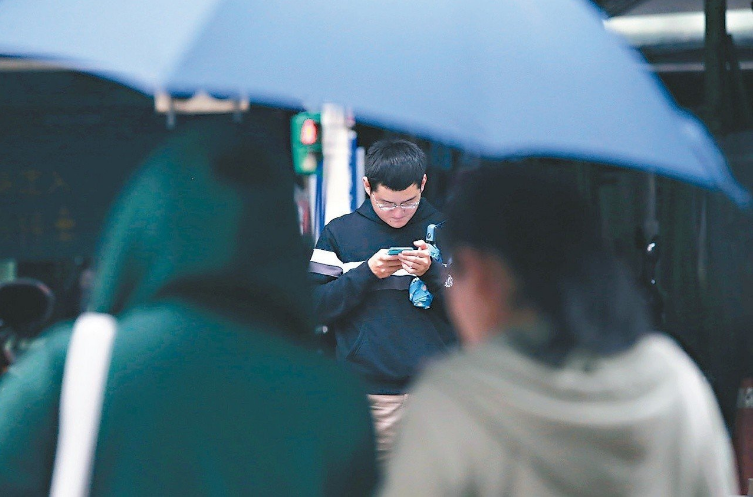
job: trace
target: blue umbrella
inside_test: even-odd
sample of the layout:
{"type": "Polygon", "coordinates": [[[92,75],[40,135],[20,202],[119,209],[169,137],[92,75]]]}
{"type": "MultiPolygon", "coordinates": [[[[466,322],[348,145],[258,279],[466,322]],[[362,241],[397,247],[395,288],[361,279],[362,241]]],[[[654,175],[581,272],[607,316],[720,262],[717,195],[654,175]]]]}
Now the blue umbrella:
{"type": "Polygon", "coordinates": [[[48,60],[115,80],[150,94],[159,90],[185,94],[200,89],[228,95],[243,94],[260,103],[296,107],[332,102],[349,106],[360,121],[412,133],[490,157],[553,156],[611,164],[654,172],[723,191],[739,204],[750,204],[750,195],[733,180],[723,157],[704,127],[695,119],[677,107],[657,79],[644,68],[640,56],[604,28],[599,11],[585,0],[472,0],[450,1],[422,0],[294,0],[274,2],[243,0],[3,0],[0,4],[0,52],[4,54],[48,60]]]}

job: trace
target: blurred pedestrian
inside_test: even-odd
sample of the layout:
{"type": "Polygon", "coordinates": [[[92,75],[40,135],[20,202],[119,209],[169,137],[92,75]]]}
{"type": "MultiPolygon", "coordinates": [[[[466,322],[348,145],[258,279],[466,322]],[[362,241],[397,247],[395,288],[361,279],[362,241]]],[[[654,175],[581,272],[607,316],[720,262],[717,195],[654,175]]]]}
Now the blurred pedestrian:
{"type": "Polygon", "coordinates": [[[333,220],[324,228],[311,258],[310,271],[316,284],[315,303],[318,317],[336,339],[335,356],[366,382],[377,435],[378,458],[383,461],[388,455],[406,400],[406,387],[422,364],[430,358],[447,351],[457,341],[442,306],[443,292],[442,265],[432,259],[425,237],[428,225],[441,223],[445,217],[422,197],[426,180],[426,157],[417,145],[405,140],[383,140],[372,145],[367,152],[363,185],[368,198],[356,211],[333,220]],[[390,247],[418,249],[390,253],[390,247]]]}
{"type": "Polygon", "coordinates": [[[575,496],[726,496],[734,493],[733,466],[728,436],[711,389],[694,363],[667,337],[649,332],[640,297],[614,258],[603,247],[597,223],[577,194],[546,178],[535,177],[518,168],[480,168],[462,182],[449,210],[448,231],[453,257],[453,287],[448,291],[449,311],[464,344],[464,351],[430,368],[414,388],[388,472],[384,495],[440,496],[444,495],[575,496]]]}
{"type": "MultiPolygon", "coordinates": [[[[279,143],[259,132],[242,132],[239,127],[210,120],[173,138],[151,158],[117,203],[105,238],[89,309],[117,317],[117,328],[105,390],[89,495],[157,496],[162,495],[359,495],[369,493],[375,482],[373,435],[369,411],[360,386],[334,364],[292,343],[311,332],[313,326],[304,255],[292,199],[292,169],[279,143]]],[[[20,362],[12,367],[0,385],[0,493],[4,496],[48,495],[55,455],[61,382],[72,325],[51,329],[20,362]]]]}

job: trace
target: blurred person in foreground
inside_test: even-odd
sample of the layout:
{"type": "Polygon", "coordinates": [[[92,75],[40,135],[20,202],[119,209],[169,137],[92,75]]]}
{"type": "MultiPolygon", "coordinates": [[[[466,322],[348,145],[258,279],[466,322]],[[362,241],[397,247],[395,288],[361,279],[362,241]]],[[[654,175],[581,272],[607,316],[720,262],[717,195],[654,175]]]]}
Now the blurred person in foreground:
{"type": "MultiPolygon", "coordinates": [[[[236,126],[210,120],[173,138],[150,158],[117,203],[105,238],[89,309],[117,317],[117,329],[104,399],[89,495],[368,495],[375,482],[373,435],[369,410],[360,386],[336,365],[294,344],[313,329],[304,255],[292,199],[292,171],[279,145],[257,133],[243,132],[236,126]]],[[[72,327],[68,324],[51,329],[0,382],[0,492],[4,497],[48,494],[56,445],[61,378],[72,327]]]]}
{"type": "Polygon", "coordinates": [[[597,224],[586,203],[563,186],[515,168],[482,168],[471,173],[460,185],[448,213],[447,233],[453,256],[453,287],[447,291],[449,311],[464,344],[464,350],[428,369],[413,390],[384,486],[384,495],[439,496],[444,495],[577,496],[726,496],[734,493],[733,464],[728,437],[712,391],[699,370],[670,338],[650,332],[638,294],[611,255],[603,248],[597,224]]]}

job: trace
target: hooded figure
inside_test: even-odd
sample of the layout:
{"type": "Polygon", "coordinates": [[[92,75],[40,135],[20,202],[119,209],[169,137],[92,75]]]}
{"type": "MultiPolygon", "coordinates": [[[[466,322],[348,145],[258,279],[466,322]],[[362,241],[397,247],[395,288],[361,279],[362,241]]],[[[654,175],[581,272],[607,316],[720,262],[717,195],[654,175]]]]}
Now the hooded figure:
{"type": "MultiPolygon", "coordinates": [[[[115,315],[118,323],[106,387],[91,484],[91,495],[350,495],[369,493],[376,479],[370,414],[361,387],[335,365],[291,343],[311,330],[309,290],[305,276],[305,260],[293,203],[291,169],[284,154],[273,155],[286,144],[210,120],[173,138],[150,158],[119,200],[104,239],[90,310],[115,315]]],[[[0,489],[3,496],[48,494],[58,431],[58,410],[64,361],[72,327],[69,323],[49,330],[0,382],[0,489]]]]}
{"type": "Polygon", "coordinates": [[[427,369],[411,392],[405,420],[387,472],[384,496],[607,496],[728,496],[733,494],[733,460],[727,433],[712,391],[699,369],[672,340],[649,329],[641,299],[621,265],[604,244],[599,223],[586,202],[556,179],[533,174],[524,167],[479,167],[460,182],[448,213],[446,246],[453,255],[453,285],[446,293],[450,314],[464,345],[461,351],[427,369]]]}

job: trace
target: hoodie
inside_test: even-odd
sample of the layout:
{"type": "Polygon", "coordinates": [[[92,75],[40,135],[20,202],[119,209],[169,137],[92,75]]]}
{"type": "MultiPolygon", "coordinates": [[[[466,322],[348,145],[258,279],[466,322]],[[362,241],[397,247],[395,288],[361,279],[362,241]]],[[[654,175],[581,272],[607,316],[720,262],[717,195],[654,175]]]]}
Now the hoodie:
{"type": "Polygon", "coordinates": [[[414,277],[402,270],[382,280],[372,273],[366,261],[379,250],[393,246],[412,247],[414,241],[424,239],[428,224],[438,224],[444,220],[443,215],[423,199],[409,222],[401,228],[393,228],[380,219],[367,199],[356,211],[332,220],[324,229],[317,243],[309,265],[309,271],[316,284],[314,296],[317,318],[334,334],[336,341],[335,356],[366,381],[371,394],[402,394],[413,377],[426,362],[451,348],[457,341],[443,308],[444,279],[441,265],[434,260],[422,278],[434,298],[429,309],[415,307],[409,299],[409,285],[414,277]]]}
{"type": "MultiPolygon", "coordinates": [[[[90,309],[117,316],[118,326],[105,393],[90,495],[339,495],[368,493],[375,482],[370,414],[359,385],[335,365],[294,344],[310,333],[312,321],[303,247],[298,231],[292,195],[292,171],[286,158],[272,151],[285,149],[285,142],[276,143],[259,130],[248,131],[210,119],[177,135],[151,156],[117,202],[103,240],[90,309]]],[[[71,326],[65,323],[47,332],[0,382],[0,487],[3,496],[48,494],[56,441],[60,383],[71,326]]]]}
{"type": "Polygon", "coordinates": [[[660,335],[646,335],[629,351],[605,358],[572,356],[563,367],[553,368],[535,360],[515,347],[503,333],[432,368],[412,391],[382,495],[444,496],[458,495],[503,496],[722,496],[734,495],[733,461],[728,438],[715,398],[700,371],[672,340],[660,335]]]}

